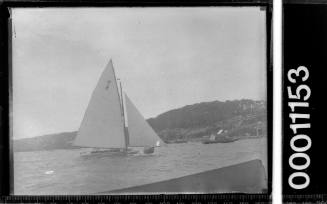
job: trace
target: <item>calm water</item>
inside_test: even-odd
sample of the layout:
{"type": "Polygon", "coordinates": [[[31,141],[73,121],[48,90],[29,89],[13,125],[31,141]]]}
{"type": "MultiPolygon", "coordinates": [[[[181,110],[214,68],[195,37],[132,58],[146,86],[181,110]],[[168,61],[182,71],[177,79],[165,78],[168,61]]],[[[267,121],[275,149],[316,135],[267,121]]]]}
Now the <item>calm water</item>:
{"type": "Polygon", "coordinates": [[[267,170],[266,138],[259,139],[252,139],[242,140],[230,143],[218,144],[208,144],[194,143],[172,144],[163,147],[157,148],[154,155],[138,155],[123,157],[103,157],[99,156],[86,158],[80,156],[80,152],[86,151],[82,149],[29,152],[19,152],[14,154],[14,180],[15,194],[90,194],[138,185],[160,181],[218,168],[254,159],[261,159],[267,170]]]}

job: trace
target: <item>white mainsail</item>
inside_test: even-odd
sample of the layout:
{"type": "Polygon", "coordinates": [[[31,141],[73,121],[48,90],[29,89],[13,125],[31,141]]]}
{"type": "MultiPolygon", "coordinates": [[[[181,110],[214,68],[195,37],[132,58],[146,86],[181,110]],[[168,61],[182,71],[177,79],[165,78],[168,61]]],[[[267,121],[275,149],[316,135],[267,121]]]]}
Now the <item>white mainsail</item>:
{"type": "Polygon", "coordinates": [[[157,142],[160,141],[160,144],[164,144],[161,140],[144,118],[134,105],[126,94],[124,94],[125,96],[126,109],[127,117],[127,121],[129,136],[129,146],[133,147],[148,146],[152,147],[157,146],[157,142]]]}
{"type": "Polygon", "coordinates": [[[108,148],[126,148],[124,130],[124,121],[122,115],[122,111],[118,88],[113,66],[111,59],[103,72],[94,91],[93,92],[78,133],[74,143],[75,146],[89,147],[108,148]]]}

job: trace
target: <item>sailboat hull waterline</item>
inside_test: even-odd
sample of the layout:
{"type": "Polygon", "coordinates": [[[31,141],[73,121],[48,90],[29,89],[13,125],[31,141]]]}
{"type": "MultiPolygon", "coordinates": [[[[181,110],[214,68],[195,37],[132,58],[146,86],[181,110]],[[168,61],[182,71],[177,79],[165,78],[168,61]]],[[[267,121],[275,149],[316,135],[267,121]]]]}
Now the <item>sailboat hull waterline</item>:
{"type": "Polygon", "coordinates": [[[143,154],[152,154],[159,143],[163,143],[159,136],[155,132],[132,102],[125,92],[124,94],[120,84],[120,90],[117,82],[112,61],[111,59],[102,74],[93,92],[78,132],[73,144],[74,146],[87,147],[86,151],[80,154],[84,156],[97,155],[113,155],[117,156],[134,155],[140,153],[141,150],[143,154]],[[134,147],[142,147],[143,149],[138,149],[134,147]]]}
{"type": "Polygon", "coordinates": [[[140,150],[137,150],[129,148],[126,150],[127,149],[118,148],[120,149],[111,148],[109,149],[89,149],[80,153],[81,156],[86,158],[91,157],[98,157],[115,156],[122,156],[135,155],[140,153],[140,150]]]}

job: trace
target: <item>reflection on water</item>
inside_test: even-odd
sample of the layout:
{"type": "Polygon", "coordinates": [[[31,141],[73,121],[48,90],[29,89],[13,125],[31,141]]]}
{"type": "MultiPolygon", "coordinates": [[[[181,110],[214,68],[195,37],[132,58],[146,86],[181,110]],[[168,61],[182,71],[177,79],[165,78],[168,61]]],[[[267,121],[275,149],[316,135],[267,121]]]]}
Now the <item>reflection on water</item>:
{"type": "Polygon", "coordinates": [[[84,149],[26,152],[19,152],[14,154],[14,192],[19,195],[22,194],[90,194],[160,181],[218,168],[254,159],[261,159],[266,170],[267,165],[266,142],[265,138],[253,139],[241,140],[230,143],[211,144],[191,143],[170,144],[156,149],[156,152],[152,155],[109,156],[104,155],[100,155],[89,157],[81,157],[80,154],[84,149]]]}

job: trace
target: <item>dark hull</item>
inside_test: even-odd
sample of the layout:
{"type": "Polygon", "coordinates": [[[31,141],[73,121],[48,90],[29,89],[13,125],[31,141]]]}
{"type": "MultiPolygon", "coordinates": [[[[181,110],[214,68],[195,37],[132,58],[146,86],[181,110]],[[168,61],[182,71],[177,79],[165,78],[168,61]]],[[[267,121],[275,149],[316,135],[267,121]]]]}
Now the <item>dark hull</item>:
{"type": "Polygon", "coordinates": [[[104,150],[94,150],[87,152],[82,152],[81,155],[83,157],[96,157],[101,156],[99,157],[114,156],[124,156],[133,155],[139,153],[139,151],[130,149],[126,150],[128,151],[121,149],[108,149],[104,150]]]}
{"type": "Polygon", "coordinates": [[[150,154],[154,153],[154,149],[156,148],[152,147],[147,147],[149,148],[144,148],[143,153],[146,154],[150,154]]]}

